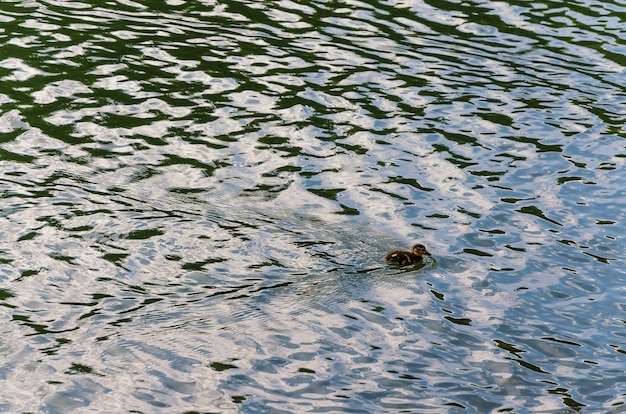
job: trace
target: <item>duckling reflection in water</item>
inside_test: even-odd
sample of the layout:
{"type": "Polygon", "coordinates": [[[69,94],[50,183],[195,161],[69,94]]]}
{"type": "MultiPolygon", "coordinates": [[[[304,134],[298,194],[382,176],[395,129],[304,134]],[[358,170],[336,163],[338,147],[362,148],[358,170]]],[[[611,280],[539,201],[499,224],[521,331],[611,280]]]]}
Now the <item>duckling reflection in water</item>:
{"type": "Polygon", "coordinates": [[[394,251],[390,253],[385,256],[385,261],[398,264],[399,266],[403,266],[412,265],[420,263],[424,260],[424,256],[433,256],[428,252],[423,244],[415,244],[410,252],[408,251],[394,251]]]}

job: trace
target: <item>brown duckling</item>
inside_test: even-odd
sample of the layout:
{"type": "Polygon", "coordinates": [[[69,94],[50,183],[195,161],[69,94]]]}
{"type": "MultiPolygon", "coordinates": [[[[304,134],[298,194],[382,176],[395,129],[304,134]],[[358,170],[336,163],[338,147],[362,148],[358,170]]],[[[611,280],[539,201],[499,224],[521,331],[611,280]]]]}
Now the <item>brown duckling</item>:
{"type": "Polygon", "coordinates": [[[406,251],[394,251],[390,253],[385,256],[385,261],[393,263],[396,263],[401,266],[412,265],[422,262],[424,256],[431,256],[431,253],[428,252],[423,244],[415,244],[410,252],[406,251]]]}

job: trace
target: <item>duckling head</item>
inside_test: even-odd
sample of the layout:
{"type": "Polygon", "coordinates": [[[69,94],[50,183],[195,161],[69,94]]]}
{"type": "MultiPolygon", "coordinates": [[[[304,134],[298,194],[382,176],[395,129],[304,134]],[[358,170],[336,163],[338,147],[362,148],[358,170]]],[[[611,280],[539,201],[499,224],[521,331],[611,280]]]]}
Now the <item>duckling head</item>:
{"type": "Polygon", "coordinates": [[[432,256],[431,253],[428,252],[423,244],[417,244],[412,247],[412,254],[416,256],[423,256],[427,255],[428,256],[432,256]]]}

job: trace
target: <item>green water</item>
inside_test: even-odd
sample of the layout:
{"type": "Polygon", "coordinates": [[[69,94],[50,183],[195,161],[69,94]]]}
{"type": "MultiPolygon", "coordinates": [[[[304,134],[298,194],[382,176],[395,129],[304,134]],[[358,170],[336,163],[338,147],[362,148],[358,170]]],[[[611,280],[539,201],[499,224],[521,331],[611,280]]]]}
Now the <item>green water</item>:
{"type": "Polygon", "coordinates": [[[626,4],[622,0],[559,2],[496,1],[272,2],[170,0],[165,2],[107,1],[103,2],[11,1],[0,4],[0,411],[20,413],[114,412],[167,413],[280,413],[319,412],[354,413],[621,412],[626,404],[626,274],[624,270],[626,117],[626,4]],[[418,243],[424,243],[435,258],[418,268],[397,269],[380,261],[387,252],[418,243]]]}

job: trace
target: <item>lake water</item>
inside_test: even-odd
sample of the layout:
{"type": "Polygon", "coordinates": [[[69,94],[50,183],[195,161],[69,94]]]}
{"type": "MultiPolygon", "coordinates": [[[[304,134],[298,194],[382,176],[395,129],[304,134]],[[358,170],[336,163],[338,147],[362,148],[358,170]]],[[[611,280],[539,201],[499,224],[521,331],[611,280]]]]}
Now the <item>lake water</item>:
{"type": "Polygon", "coordinates": [[[513,0],[422,1],[100,1],[14,0],[0,6],[0,310],[0,411],[19,413],[377,413],[626,412],[626,128],[626,3],[622,0],[529,1],[513,0]],[[388,251],[408,247],[424,242],[435,258],[416,268],[392,268],[380,261],[388,251]]]}

